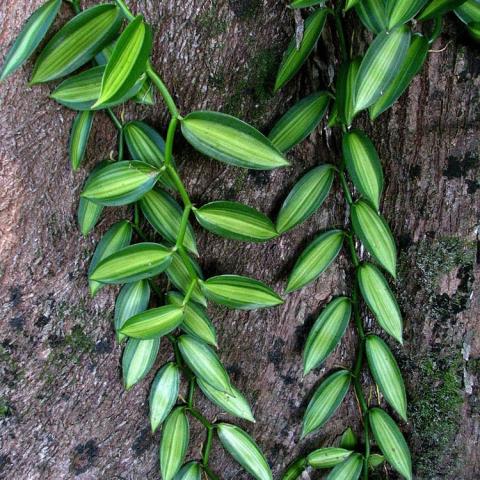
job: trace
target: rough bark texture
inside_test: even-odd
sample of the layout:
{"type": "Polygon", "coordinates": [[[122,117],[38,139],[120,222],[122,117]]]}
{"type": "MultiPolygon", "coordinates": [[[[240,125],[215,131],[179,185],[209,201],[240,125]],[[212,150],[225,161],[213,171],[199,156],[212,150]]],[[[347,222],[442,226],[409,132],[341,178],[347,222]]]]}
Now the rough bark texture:
{"type": "MultiPolygon", "coordinates": [[[[120,367],[121,348],[115,344],[111,326],[115,289],[105,289],[93,300],[87,294],[86,271],[90,256],[100,236],[126,209],[105,214],[94,234],[82,239],[75,222],[78,195],[87,171],[115,147],[115,131],[104,114],[97,115],[86,168],[74,176],[67,160],[68,135],[73,113],[48,99],[48,87],[27,88],[31,62],[0,86],[0,234],[1,261],[0,400],[0,477],[7,479],[158,479],[158,435],[148,432],[146,393],[153,375],[127,393],[122,387],[120,367]]],[[[404,349],[394,346],[409,386],[410,420],[404,427],[414,455],[416,479],[471,479],[480,477],[480,405],[478,399],[480,364],[477,236],[480,192],[478,188],[480,115],[478,50],[467,38],[461,25],[452,18],[419,77],[397,105],[374,124],[360,121],[378,146],[387,179],[383,208],[400,246],[400,278],[395,286],[406,321],[404,349]]],[[[270,91],[280,55],[294,29],[293,17],[283,3],[270,0],[131,1],[132,10],[144,13],[156,33],[154,61],[175,96],[183,113],[199,108],[218,109],[247,119],[266,131],[294,100],[328,84],[335,55],[335,38],[327,29],[313,59],[280,95],[270,91]]],[[[348,259],[344,257],[312,286],[289,296],[282,308],[244,313],[216,309],[211,312],[219,332],[221,358],[229,368],[234,382],[252,402],[257,424],[244,426],[264,449],[278,479],[286,464],[300,453],[335,441],[348,425],[360,431],[358,408],[353,394],[320,434],[298,441],[303,410],[315,384],[333,365],[351,366],[357,338],[351,329],[324,369],[302,378],[301,353],[306,333],[327,299],[348,291],[352,282],[348,259]]],[[[324,161],[338,162],[338,135],[323,127],[289,155],[292,167],[269,173],[244,172],[201,158],[179,138],[174,149],[190,191],[198,203],[224,198],[241,201],[274,215],[292,184],[311,166],[324,161]]],[[[331,225],[342,225],[345,219],[342,195],[337,187],[315,218],[276,241],[257,246],[225,240],[197,229],[205,274],[234,273],[258,277],[281,290],[297,253],[317,232],[331,225]]],[[[3,0],[0,9],[0,38],[2,56],[29,14],[42,0],[3,0]]],[[[165,134],[166,111],[160,100],[155,108],[127,107],[124,117],[146,119],[165,134]]],[[[220,448],[215,446],[212,466],[225,479],[249,478],[220,448]]],[[[195,426],[191,451],[195,457],[203,436],[195,426]]],[[[218,412],[199,395],[198,404],[213,418],[218,412]]],[[[158,365],[172,356],[165,341],[158,365]]],[[[368,328],[377,328],[365,311],[368,328]]],[[[62,8],[62,20],[71,14],[66,6],[62,8]]],[[[320,478],[318,471],[304,478],[320,478]]]]}

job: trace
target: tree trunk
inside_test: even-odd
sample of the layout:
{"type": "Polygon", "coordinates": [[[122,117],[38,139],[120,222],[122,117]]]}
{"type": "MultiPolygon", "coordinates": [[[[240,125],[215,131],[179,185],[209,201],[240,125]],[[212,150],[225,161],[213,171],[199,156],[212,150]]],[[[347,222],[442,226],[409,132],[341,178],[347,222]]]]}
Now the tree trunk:
{"type": "MultiPolygon", "coordinates": [[[[16,480],[55,479],[159,479],[158,457],[159,433],[150,434],[147,415],[147,392],[154,373],[127,393],[122,386],[120,366],[121,348],[115,343],[112,328],[115,288],[103,289],[93,300],[87,293],[86,270],[96,242],[115,219],[132,213],[129,209],[110,209],[92,235],[82,239],[76,223],[78,196],[87,172],[115,148],[115,131],[104,114],[97,114],[85,168],[73,175],[67,156],[69,129],[74,114],[48,98],[48,86],[29,88],[26,84],[32,69],[31,62],[0,86],[0,158],[2,171],[0,195],[1,268],[0,395],[0,478],[16,480]]],[[[396,106],[373,124],[359,120],[379,150],[387,179],[382,209],[399,243],[400,275],[395,286],[406,323],[404,348],[393,345],[408,387],[409,421],[405,426],[418,479],[471,479],[480,477],[480,406],[478,397],[480,377],[478,219],[480,210],[479,165],[480,102],[478,49],[467,39],[462,26],[452,17],[442,37],[437,40],[422,72],[396,106]]],[[[288,106],[312,91],[328,87],[337,56],[334,33],[327,28],[314,56],[298,77],[277,95],[271,90],[281,54],[294,30],[293,16],[284,3],[271,0],[151,1],[129,1],[133,11],[143,13],[155,32],[154,61],[184,114],[195,109],[219,110],[238,116],[267,131],[288,106]]],[[[219,334],[220,354],[235,383],[252,403],[257,424],[238,423],[248,430],[267,454],[276,478],[297,455],[334,442],[348,425],[361,432],[358,408],[353,393],[320,433],[299,441],[301,419],[313,388],[328,370],[336,365],[352,366],[357,338],[352,328],[325,367],[302,378],[302,351],[308,329],[326,302],[335,295],[349,292],[353,281],[348,257],[343,257],[313,285],[289,296],[281,308],[249,312],[210,310],[219,334]]],[[[338,134],[323,126],[289,154],[292,167],[267,173],[248,172],[223,165],[198,155],[178,136],[174,152],[190,192],[198,205],[214,199],[239,200],[274,216],[286,194],[299,177],[318,162],[339,162],[338,134]]],[[[257,277],[281,291],[297,254],[316,233],[332,225],[341,226],[347,218],[339,186],[314,218],[277,240],[258,245],[225,240],[196,228],[205,275],[233,273],[257,277]]],[[[42,1],[4,0],[0,7],[2,56],[28,16],[42,1]]],[[[126,106],[125,119],[145,119],[165,135],[167,115],[160,97],[154,108],[126,106]]],[[[211,466],[225,479],[250,478],[216,445],[211,466]]],[[[226,418],[199,394],[198,405],[211,418],[226,418]]],[[[190,452],[196,458],[204,435],[195,425],[190,452]]],[[[173,355],[164,341],[158,361],[158,367],[173,355]]],[[[372,317],[364,311],[368,329],[377,329],[372,317]]],[[[375,402],[376,393],[365,378],[370,401],[375,402]]],[[[71,15],[66,5],[61,10],[62,22],[71,15]]],[[[304,478],[322,478],[315,471],[304,478]]]]}

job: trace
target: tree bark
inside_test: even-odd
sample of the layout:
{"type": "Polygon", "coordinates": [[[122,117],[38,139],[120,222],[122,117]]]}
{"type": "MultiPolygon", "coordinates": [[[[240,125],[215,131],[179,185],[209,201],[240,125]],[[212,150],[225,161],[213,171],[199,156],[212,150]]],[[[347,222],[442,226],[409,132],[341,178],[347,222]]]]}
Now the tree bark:
{"type": "MultiPolygon", "coordinates": [[[[49,86],[30,88],[26,85],[32,66],[31,62],[0,86],[0,160],[1,164],[0,213],[1,284],[0,381],[0,479],[159,479],[158,456],[159,434],[150,434],[147,415],[147,392],[154,373],[128,393],[122,387],[120,366],[121,348],[115,343],[112,327],[115,288],[103,289],[93,300],[87,293],[86,270],[97,241],[115,219],[132,214],[128,208],[109,210],[91,236],[82,239],[76,223],[78,196],[88,170],[115,150],[115,131],[104,114],[97,114],[85,168],[73,175],[66,150],[73,113],[48,99],[49,86]]],[[[479,434],[480,327],[478,229],[480,207],[479,164],[480,102],[478,48],[470,42],[461,24],[451,17],[444,34],[435,43],[424,68],[397,105],[371,125],[363,116],[358,123],[372,138],[380,153],[387,181],[381,208],[399,242],[400,278],[394,285],[405,319],[405,342],[403,348],[392,345],[403,370],[409,394],[409,422],[403,426],[411,448],[418,479],[472,479],[480,476],[479,434]]],[[[154,61],[184,114],[195,109],[213,109],[236,115],[267,131],[289,105],[311,92],[329,86],[337,56],[335,34],[327,28],[314,56],[298,77],[277,95],[271,91],[280,56],[294,30],[293,16],[284,3],[271,0],[132,1],[128,4],[151,23],[155,36],[154,61]]],[[[333,444],[347,426],[361,432],[358,408],[353,393],[320,433],[299,441],[301,419],[313,388],[331,367],[352,365],[357,339],[352,328],[325,367],[303,378],[301,356],[307,332],[328,299],[350,291],[353,279],[348,257],[344,256],[313,285],[288,296],[281,308],[249,312],[210,310],[219,333],[220,355],[235,383],[251,402],[257,422],[253,425],[237,422],[255,437],[270,462],[277,479],[290,461],[316,447],[333,444]]],[[[318,163],[339,161],[338,134],[323,125],[289,155],[292,167],[265,173],[239,171],[197,155],[178,135],[174,152],[191,195],[199,205],[215,199],[239,200],[274,216],[290,188],[305,171],[318,163]]],[[[316,233],[332,225],[342,226],[347,219],[341,190],[337,187],[314,218],[275,241],[256,245],[225,240],[196,228],[205,275],[236,273],[261,279],[280,291],[297,255],[316,233]]],[[[2,57],[32,11],[42,0],[4,0],[0,8],[2,57]]],[[[127,105],[123,113],[126,119],[145,119],[165,135],[167,114],[160,98],[154,108],[127,105]]],[[[212,454],[212,468],[225,479],[250,478],[216,445],[212,454]]],[[[211,418],[228,418],[198,394],[198,405],[211,418]]],[[[204,435],[195,424],[190,452],[196,458],[204,435]]],[[[157,367],[173,356],[164,341],[157,367]]],[[[365,377],[364,386],[374,404],[376,392],[365,377]]],[[[379,330],[366,310],[364,316],[368,329],[379,330]]],[[[61,10],[62,22],[72,15],[66,5],[61,10]]],[[[362,30],[356,20],[349,32],[362,30]]],[[[361,37],[353,35],[354,45],[361,46],[361,37]]],[[[304,478],[322,478],[315,471],[304,478]]]]}

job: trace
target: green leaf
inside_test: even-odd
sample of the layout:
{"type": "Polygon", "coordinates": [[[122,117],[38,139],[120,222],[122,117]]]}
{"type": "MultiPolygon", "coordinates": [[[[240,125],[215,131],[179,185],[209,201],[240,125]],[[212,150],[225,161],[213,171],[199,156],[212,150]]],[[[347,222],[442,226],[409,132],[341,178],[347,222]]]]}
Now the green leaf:
{"type": "Polygon", "coordinates": [[[357,437],[350,426],[343,433],[340,442],[340,447],[346,449],[350,450],[354,450],[356,447],[358,443],[358,441],[357,437]]]}
{"type": "Polygon", "coordinates": [[[331,230],[320,235],[312,242],[308,246],[301,254],[296,262],[288,280],[286,291],[288,293],[297,290],[314,281],[330,266],[339,253],[342,247],[345,234],[342,230],[331,230]]]}
{"type": "Polygon", "coordinates": [[[122,356],[122,368],[123,380],[125,387],[127,390],[144,378],[150,371],[154,364],[159,351],[160,339],[146,340],[129,339],[127,343],[122,356]]]}
{"type": "Polygon", "coordinates": [[[202,470],[200,464],[196,462],[192,461],[184,465],[174,478],[174,480],[201,480],[201,476],[202,470]]]}
{"type": "Polygon", "coordinates": [[[232,393],[232,389],[228,375],[225,369],[221,363],[217,355],[208,345],[194,337],[189,335],[181,335],[178,339],[178,345],[183,358],[189,367],[199,379],[207,383],[217,390],[228,393],[232,393]]]}
{"type": "Polygon", "coordinates": [[[147,310],[137,314],[127,320],[120,330],[120,333],[133,338],[144,339],[150,339],[163,336],[169,333],[179,326],[183,320],[183,309],[173,305],[167,305],[147,310]]]}
{"type": "Polygon", "coordinates": [[[56,17],[62,2],[61,0],[50,0],[45,3],[33,13],[25,24],[6,56],[0,74],[0,82],[6,78],[18,68],[31,56],[45,36],[56,17]]]}
{"type": "MultiPolygon", "coordinates": [[[[94,228],[104,208],[104,207],[93,202],[85,198],[80,198],[77,215],[79,226],[82,234],[85,236],[94,228]]],[[[96,175],[94,174],[110,163],[105,160],[98,163],[92,171],[85,184],[85,187],[91,179],[96,175]]]]}
{"type": "Polygon", "coordinates": [[[393,29],[393,28],[409,21],[424,7],[428,0],[386,0],[386,7],[388,18],[388,29],[393,29]]]}
{"type": "Polygon", "coordinates": [[[116,43],[111,57],[107,63],[102,82],[101,93],[99,98],[93,108],[97,108],[125,96],[135,84],[145,71],[148,59],[151,53],[152,47],[152,33],[150,28],[143,20],[143,16],[137,16],[125,29],[116,43]]]}
{"type": "Polygon", "coordinates": [[[374,379],[388,403],[393,407],[402,418],[406,421],[407,417],[407,404],[405,388],[401,373],[394,356],[384,341],[376,335],[368,335],[366,338],[366,352],[368,363],[374,379]]]}
{"type": "Polygon", "coordinates": [[[369,420],[372,431],[377,444],[387,460],[395,470],[408,480],[412,480],[412,469],[410,453],[406,442],[400,430],[391,417],[380,408],[372,408],[369,412],[369,420]]]}
{"type": "Polygon", "coordinates": [[[206,297],[216,303],[235,309],[248,310],[260,308],[265,308],[279,305],[284,302],[282,298],[268,286],[261,282],[250,278],[236,275],[219,275],[200,282],[202,290],[206,297]]]}
{"type": "Polygon", "coordinates": [[[343,462],[337,465],[330,473],[327,478],[327,480],[356,480],[360,477],[362,470],[363,462],[363,458],[361,454],[357,453],[353,453],[343,462]]]}
{"type": "MultiPolygon", "coordinates": [[[[144,215],[150,224],[170,243],[175,244],[179,233],[183,214],[183,210],[173,198],[167,192],[160,190],[151,190],[144,195],[139,201],[139,205],[144,215]]],[[[191,226],[188,222],[183,242],[184,246],[193,254],[198,255],[195,236],[191,226]]]]}
{"type": "Polygon", "coordinates": [[[455,13],[459,19],[467,25],[471,23],[480,22],[480,0],[467,0],[455,9],[455,13]]]}
{"type": "Polygon", "coordinates": [[[385,0],[362,0],[356,4],[355,10],[357,14],[365,27],[374,33],[378,34],[385,30],[386,30],[388,21],[386,9],[385,0]]]}
{"type": "Polygon", "coordinates": [[[277,217],[276,226],[278,233],[284,233],[306,220],[318,210],[327,196],[331,188],[334,177],[334,167],[331,165],[321,165],[311,170],[297,182],[285,200],[277,217]]]}
{"type": "Polygon", "coordinates": [[[100,51],[112,41],[122,22],[122,16],[119,8],[112,4],[102,4],[90,8],[77,15],[64,26],[48,43],[38,58],[32,75],[31,84],[47,82],[67,75],[88,62],[100,51]]]}
{"type": "Polygon", "coordinates": [[[312,369],[320,365],[333,351],[344,334],[349,322],[351,315],[352,305],[350,299],[346,297],[339,297],[329,303],[319,316],[311,330],[307,339],[304,354],[304,375],[308,374],[312,369]]]}
{"type": "Polygon", "coordinates": [[[188,114],[181,122],[182,133],[189,143],[197,150],[207,156],[228,164],[244,168],[259,170],[268,170],[289,165],[289,163],[264,135],[248,124],[232,116],[217,112],[207,111],[198,111],[188,114]]]}
{"type": "Polygon", "coordinates": [[[370,117],[372,120],[376,119],[379,115],[392,106],[407,89],[413,79],[421,69],[427,57],[429,49],[429,43],[427,39],[420,34],[414,34],[405,59],[398,72],[389,86],[384,93],[369,109],[370,117]]]}
{"type": "Polygon", "coordinates": [[[184,316],[183,323],[179,326],[182,330],[189,334],[197,337],[207,343],[216,347],[217,345],[217,337],[215,329],[207,314],[206,309],[194,302],[189,302],[185,305],[183,305],[184,297],[177,292],[168,292],[166,298],[169,303],[178,306],[183,306],[184,310],[184,316]]]}
{"type": "Polygon", "coordinates": [[[108,165],[95,173],[85,186],[81,196],[101,205],[110,206],[119,206],[131,203],[139,199],[146,193],[153,188],[160,174],[160,172],[153,167],[143,162],[134,160],[132,161],[119,161],[108,165]]]}
{"type": "Polygon", "coordinates": [[[304,24],[304,29],[303,36],[298,49],[295,35],[291,40],[285,53],[277,75],[274,90],[277,91],[283,87],[286,83],[294,77],[306,60],[314,48],[322,33],[329,10],[326,8],[320,8],[311,14],[306,20],[304,24]]]}
{"type": "Polygon", "coordinates": [[[306,458],[300,458],[290,464],[287,469],[282,476],[280,480],[297,480],[303,472],[308,466],[306,458]]]}
{"type": "Polygon", "coordinates": [[[343,448],[329,447],[327,448],[321,448],[310,453],[307,457],[307,461],[310,466],[317,469],[329,468],[333,467],[342,462],[350,456],[354,452],[343,448]]]}
{"type": "Polygon", "coordinates": [[[349,10],[358,4],[361,0],[346,0],[344,10],[345,12],[349,10]]]}
{"type": "MultiPolygon", "coordinates": [[[[172,260],[166,271],[167,276],[172,284],[185,294],[186,294],[192,282],[193,278],[184,260],[176,251],[172,256],[172,260]]],[[[191,299],[200,304],[206,306],[207,302],[197,282],[191,294],[191,299]]],[[[197,277],[202,278],[202,273],[197,262],[190,257],[188,257],[192,268],[196,271],[197,277]]]]}
{"type": "Polygon", "coordinates": [[[228,201],[215,201],[207,204],[198,209],[194,209],[194,213],[197,220],[203,228],[220,236],[236,240],[252,242],[265,242],[277,236],[275,227],[269,218],[262,213],[253,208],[238,202],[228,201]]]}
{"type": "Polygon", "coordinates": [[[186,414],[185,407],[177,407],[170,413],[165,422],[162,431],[162,438],[160,448],[160,463],[162,480],[172,480],[179,470],[184,460],[188,447],[190,432],[188,418],[186,414]]]}
{"type": "Polygon", "coordinates": [[[114,316],[114,323],[117,340],[122,341],[126,336],[119,332],[127,320],[137,314],[142,312],[148,308],[150,297],[150,287],[148,281],[144,280],[140,280],[126,285],[121,289],[116,301],[114,316]]]}
{"type": "Polygon", "coordinates": [[[376,266],[366,263],[357,268],[357,277],[362,295],[370,309],[383,329],[399,342],[403,344],[402,335],[403,324],[400,310],[394,296],[389,287],[385,278],[376,266]]]}
{"type": "Polygon", "coordinates": [[[138,93],[135,95],[134,100],[137,103],[144,105],[151,106],[155,105],[155,100],[153,90],[153,85],[149,79],[146,79],[143,83],[138,93]]]}
{"type": "Polygon", "coordinates": [[[240,465],[257,480],[272,480],[272,474],[269,466],[264,456],[256,444],[250,436],[239,427],[225,423],[219,423],[216,427],[219,439],[223,446],[240,465]]]}
{"type": "Polygon", "coordinates": [[[198,379],[197,382],[204,395],[213,403],[220,407],[224,411],[236,417],[248,420],[248,421],[255,422],[249,403],[239,390],[232,386],[230,393],[219,391],[200,379],[198,379]]]}
{"type": "Polygon", "coordinates": [[[390,32],[382,32],[377,36],[368,49],[363,59],[358,72],[355,91],[355,111],[360,111],[368,107],[377,101],[389,86],[403,63],[410,43],[410,31],[407,26],[400,26],[390,32]]]}
{"type": "Polygon", "coordinates": [[[378,454],[371,454],[368,459],[368,464],[369,468],[373,470],[385,462],[385,457],[382,455],[378,454]]]}
{"type": "Polygon", "coordinates": [[[84,159],[93,122],[94,113],[89,111],[84,111],[77,114],[72,125],[72,129],[70,135],[69,152],[72,168],[73,170],[77,170],[84,159]]]}
{"type": "MultiPolygon", "coordinates": [[[[51,93],[50,97],[62,105],[77,111],[92,110],[100,94],[102,78],[105,70],[105,66],[98,66],[84,71],[65,80],[51,93]]],[[[103,106],[102,108],[112,107],[125,102],[136,94],[142,86],[143,80],[139,80],[125,96],[103,106]]]]}
{"type": "MultiPolygon", "coordinates": [[[[165,142],[158,132],[143,122],[137,121],[131,121],[124,125],[123,130],[126,143],[132,158],[148,163],[153,166],[162,167],[164,163],[165,147],[165,142]]],[[[175,189],[174,183],[165,172],[160,178],[160,183],[170,189],[175,189]]]]}
{"type": "MultiPolygon", "coordinates": [[[[116,223],[107,231],[98,244],[92,258],[88,272],[89,277],[90,277],[100,263],[114,253],[122,249],[130,244],[132,236],[132,227],[130,223],[124,220],[116,223]]],[[[94,296],[103,285],[89,278],[89,288],[92,296],[94,296]]]]}
{"type": "Polygon", "coordinates": [[[302,438],[321,427],[322,427],[335,412],[340,405],[347,393],[351,382],[351,375],[349,371],[345,370],[340,370],[326,378],[315,392],[307,408],[303,421],[302,434],[302,438]]]}
{"type": "Polygon", "coordinates": [[[155,276],[164,271],[171,262],[172,254],[171,250],[160,244],[146,242],[140,243],[124,248],[102,260],[89,274],[91,280],[103,283],[128,283],[155,276]]]}
{"type": "Polygon", "coordinates": [[[174,362],[169,362],[162,367],[158,372],[151,387],[149,397],[149,415],[152,432],[155,432],[159,426],[166,418],[174,406],[178,398],[180,381],[180,369],[174,362]]]}
{"type": "Polygon", "coordinates": [[[471,22],[473,23],[468,24],[467,28],[470,35],[476,42],[480,42],[480,22],[471,22]]]}
{"type": "Polygon", "coordinates": [[[336,87],[336,103],[340,119],[348,126],[350,126],[355,115],[354,94],[357,77],[361,62],[361,58],[356,58],[351,61],[343,63],[340,67],[336,87]]]}
{"type": "Polygon", "coordinates": [[[378,154],[372,142],[364,133],[359,130],[354,129],[344,134],[342,143],[343,151],[343,155],[348,172],[355,186],[364,197],[371,202],[374,207],[378,210],[384,181],[382,166],[380,162],[378,154]]]}
{"type": "Polygon", "coordinates": [[[453,10],[463,4],[465,0],[431,0],[416,19],[423,21],[439,17],[453,10]]]}
{"type": "Polygon", "coordinates": [[[319,5],[323,6],[325,2],[325,0],[293,0],[291,4],[290,2],[289,8],[295,9],[311,7],[319,5]]]}
{"type": "Polygon", "coordinates": [[[365,247],[374,258],[395,278],[396,276],[396,259],[397,255],[395,243],[393,236],[384,218],[377,213],[368,203],[363,200],[359,200],[351,206],[351,220],[355,234],[359,237],[365,247]]]}
{"type": "Polygon", "coordinates": [[[275,147],[284,153],[308,137],[319,124],[325,114],[328,107],[331,95],[327,92],[322,91],[311,94],[297,103],[284,114],[269,133],[268,137],[275,147]]]}

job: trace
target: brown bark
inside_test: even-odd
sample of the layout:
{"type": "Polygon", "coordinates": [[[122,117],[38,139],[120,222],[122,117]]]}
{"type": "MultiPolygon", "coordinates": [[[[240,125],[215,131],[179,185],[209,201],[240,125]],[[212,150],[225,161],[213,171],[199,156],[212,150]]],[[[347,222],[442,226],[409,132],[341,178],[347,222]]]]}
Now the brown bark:
{"type": "MultiPolygon", "coordinates": [[[[104,114],[97,115],[86,168],[73,175],[67,157],[68,131],[74,113],[48,100],[48,87],[27,88],[31,62],[0,86],[0,158],[2,171],[0,197],[1,292],[0,400],[9,410],[0,421],[0,477],[8,479],[158,479],[158,436],[149,433],[146,400],[151,376],[128,393],[122,388],[119,363],[121,348],[115,344],[111,327],[115,289],[105,289],[93,300],[87,293],[86,268],[95,243],[116,217],[131,213],[126,209],[105,214],[94,234],[82,239],[75,222],[78,195],[87,171],[115,147],[115,132],[104,114]]],[[[399,103],[372,125],[360,120],[380,150],[387,183],[382,209],[399,242],[401,274],[396,286],[406,323],[404,348],[395,348],[407,381],[411,416],[405,429],[412,448],[418,478],[472,479],[480,476],[479,437],[479,321],[477,237],[480,192],[478,188],[479,84],[478,50],[463,33],[463,27],[452,18],[421,73],[399,103]]],[[[199,108],[218,109],[247,119],[266,131],[286,107],[312,90],[325,87],[331,74],[335,43],[328,30],[315,55],[296,80],[276,96],[270,92],[279,56],[293,31],[293,18],[283,4],[269,0],[242,0],[145,2],[130,1],[133,11],[143,12],[155,31],[154,62],[173,92],[183,113],[199,108]]],[[[287,463],[303,452],[334,441],[348,425],[361,432],[356,401],[352,394],[320,434],[299,442],[300,422],[312,388],[331,366],[352,364],[357,336],[351,329],[324,369],[302,379],[301,355],[306,333],[327,299],[348,291],[353,280],[346,256],[310,287],[289,296],[281,308],[246,313],[211,309],[219,333],[221,358],[229,368],[233,381],[252,402],[257,424],[244,426],[264,449],[277,479],[287,463]]],[[[243,172],[200,157],[179,138],[174,148],[190,192],[198,203],[224,198],[241,201],[274,215],[289,189],[302,173],[319,162],[338,162],[338,137],[323,127],[289,155],[293,167],[268,173],[243,172]]],[[[296,255],[314,234],[330,225],[342,225],[345,217],[342,195],[337,187],[319,213],[304,225],[268,244],[252,245],[220,239],[197,228],[202,265],[206,274],[237,273],[259,278],[281,290],[296,255]]],[[[2,57],[29,14],[42,1],[4,0],[0,8],[2,57]]],[[[124,117],[145,119],[165,133],[166,112],[160,100],[154,108],[128,106],[124,117]]],[[[214,447],[212,467],[226,479],[249,478],[220,448],[214,447]]],[[[198,405],[212,417],[218,412],[199,395],[198,405]]],[[[202,438],[198,429],[194,430],[191,450],[195,456],[202,438]]],[[[165,342],[157,365],[172,356],[165,342]]],[[[366,314],[368,328],[376,328],[372,319],[366,314]]],[[[71,15],[64,6],[61,18],[71,15]]]]}

